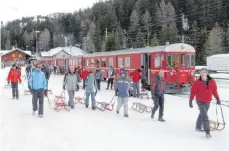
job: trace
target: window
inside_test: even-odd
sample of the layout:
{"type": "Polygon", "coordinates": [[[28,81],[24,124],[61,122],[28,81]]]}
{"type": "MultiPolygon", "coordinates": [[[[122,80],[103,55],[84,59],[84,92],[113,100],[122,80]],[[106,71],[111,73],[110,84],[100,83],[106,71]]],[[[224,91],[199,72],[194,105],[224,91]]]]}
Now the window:
{"type": "Polygon", "coordinates": [[[188,59],[188,67],[194,67],[195,65],[195,54],[189,54],[187,55],[188,57],[187,61],[188,59]]]}
{"type": "Polygon", "coordinates": [[[177,67],[178,67],[179,63],[179,55],[177,54],[167,54],[167,61],[166,59],[167,63],[167,66],[172,68],[177,67]]]}
{"type": "Polygon", "coordinates": [[[125,66],[126,68],[130,68],[130,57],[125,57],[125,66]]]}
{"type": "Polygon", "coordinates": [[[87,68],[89,65],[89,61],[90,60],[86,59],[86,64],[87,68]]]}
{"type": "Polygon", "coordinates": [[[21,58],[22,56],[22,54],[19,54],[18,57],[21,58]]]}
{"type": "Polygon", "coordinates": [[[155,60],[154,65],[155,63],[155,68],[161,68],[163,66],[164,56],[165,55],[157,54],[155,56],[154,62],[155,60]]]}
{"type": "Polygon", "coordinates": [[[185,54],[182,54],[181,57],[181,67],[185,67],[185,54]]]}
{"type": "Polygon", "coordinates": [[[118,57],[118,67],[123,67],[123,58],[122,57],[118,57]]]}
{"type": "Polygon", "coordinates": [[[113,68],[113,58],[111,56],[108,61],[110,67],[111,65],[113,68]]]}
{"type": "Polygon", "coordinates": [[[95,64],[95,60],[93,59],[91,59],[91,62],[90,63],[92,68],[95,64]]]}
{"type": "Polygon", "coordinates": [[[15,54],[12,54],[13,59],[15,56],[15,54]]]}
{"type": "Polygon", "coordinates": [[[105,67],[106,67],[106,58],[102,58],[102,65],[100,66],[105,67]]]}
{"type": "Polygon", "coordinates": [[[96,61],[96,66],[100,66],[100,58],[97,58],[96,61]]]}

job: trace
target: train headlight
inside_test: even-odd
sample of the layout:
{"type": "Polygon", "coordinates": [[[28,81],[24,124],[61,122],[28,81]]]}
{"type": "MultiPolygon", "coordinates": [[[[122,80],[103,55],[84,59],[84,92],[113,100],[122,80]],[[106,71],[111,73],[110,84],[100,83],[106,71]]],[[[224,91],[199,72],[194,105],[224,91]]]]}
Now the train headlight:
{"type": "Polygon", "coordinates": [[[170,75],[171,76],[175,75],[174,74],[171,70],[170,75]]]}

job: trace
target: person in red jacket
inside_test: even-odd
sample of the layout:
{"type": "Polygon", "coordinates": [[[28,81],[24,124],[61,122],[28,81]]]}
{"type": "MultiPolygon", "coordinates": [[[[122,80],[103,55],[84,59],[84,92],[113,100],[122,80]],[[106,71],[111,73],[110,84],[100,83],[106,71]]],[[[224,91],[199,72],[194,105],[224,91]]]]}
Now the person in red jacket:
{"type": "Polygon", "coordinates": [[[139,82],[141,78],[140,70],[138,69],[137,69],[130,74],[133,78],[133,97],[139,97],[140,93],[140,87],[139,82]]]}
{"type": "Polygon", "coordinates": [[[14,64],[8,75],[8,81],[9,81],[11,82],[12,90],[13,99],[15,99],[16,96],[16,99],[19,99],[18,86],[18,82],[22,83],[21,82],[21,79],[19,71],[16,69],[16,65],[14,64]]]}
{"type": "Polygon", "coordinates": [[[84,67],[83,70],[81,74],[81,79],[83,79],[83,89],[85,89],[85,82],[89,74],[89,73],[84,67]]]}
{"type": "Polygon", "coordinates": [[[210,124],[208,116],[208,112],[210,105],[211,100],[212,102],[212,95],[216,98],[217,102],[217,104],[220,104],[220,99],[218,94],[217,87],[215,80],[211,78],[208,74],[208,70],[205,68],[204,68],[200,70],[200,75],[199,79],[194,82],[190,92],[190,99],[189,104],[190,108],[193,108],[193,106],[192,102],[195,96],[196,98],[197,104],[200,112],[196,122],[196,130],[201,132],[205,131],[206,135],[207,138],[211,137],[210,130],[210,124]],[[204,130],[201,129],[202,125],[204,130]]]}

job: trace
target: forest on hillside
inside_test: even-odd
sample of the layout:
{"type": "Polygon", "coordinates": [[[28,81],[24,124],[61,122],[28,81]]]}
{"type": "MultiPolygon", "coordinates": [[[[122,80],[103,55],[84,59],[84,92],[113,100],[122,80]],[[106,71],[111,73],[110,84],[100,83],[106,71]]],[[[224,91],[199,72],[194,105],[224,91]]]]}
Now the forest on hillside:
{"type": "Polygon", "coordinates": [[[73,46],[78,46],[88,52],[93,52],[108,51],[149,46],[165,45],[166,42],[173,43],[184,42],[190,44],[196,48],[197,52],[197,65],[205,64],[206,56],[218,53],[229,53],[229,0],[108,0],[104,2],[101,1],[96,3],[90,8],[70,13],[57,13],[44,16],[28,17],[11,21],[6,24],[1,23],[1,50],[11,49],[13,45],[24,50],[26,49],[34,52],[35,50],[46,51],[56,47],[73,46]]]}

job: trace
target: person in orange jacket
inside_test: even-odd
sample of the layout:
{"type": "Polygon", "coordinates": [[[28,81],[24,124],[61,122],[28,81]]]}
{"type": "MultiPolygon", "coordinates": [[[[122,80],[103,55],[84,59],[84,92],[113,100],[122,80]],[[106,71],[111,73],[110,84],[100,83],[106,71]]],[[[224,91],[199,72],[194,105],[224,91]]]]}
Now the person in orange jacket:
{"type": "Polygon", "coordinates": [[[15,99],[16,96],[16,99],[19,99],[18,84],[18,82],[22,83],[21,82],[20,72],[16,69],[16,65],[14,64],[8,75],[8,79],[7,77],[8,81],[9,81],[11,82],[12,90],[13,99],[15,99]]]}

